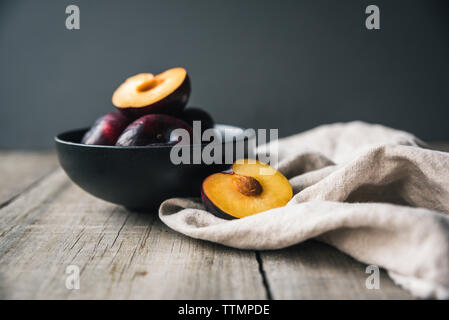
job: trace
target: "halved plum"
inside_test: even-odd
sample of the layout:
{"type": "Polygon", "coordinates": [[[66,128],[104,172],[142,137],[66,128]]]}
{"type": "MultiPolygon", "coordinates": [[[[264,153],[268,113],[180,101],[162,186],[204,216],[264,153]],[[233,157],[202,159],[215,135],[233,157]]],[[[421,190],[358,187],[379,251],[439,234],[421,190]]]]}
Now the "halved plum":
{"type": "Polygon", "coordinates": [[[174,132],[175,129],[184,129],[190,140],[192,135],[192,128],[185,122],[172,116],[160,114],[150,114],[139,118],[130,124],[123,132],[118,139],[116,145],[119,146],[141,146],[157,144],[168,145],[173,145],[179,142],[182,137],[174,132]]]}
{"type": "Polygon", "coordinates": [[[97,119],[94,124],[85,134],[82,139],[81,143],[92,145],[115,145],[118,138],[130,121],[129,119],[120,113],[113,112],[105,115],[97,119]]]}
{"type": "Polygon", "coordinates": [[[185,68],[172,68],[155,76],[149,73],[144,73],[138,74],[129,78],[116,89],[112,97],[112,104],[126,116],[132,119],[135,119],[147,114],[167,114],[177,116],[181,114],[188,100],[191,90],[190,81],[185,68]]]}
{"type": "Polygon", "coordinates": [[[268,165],[258,161],[254,160],[243,159],[234,163],[231,171],[213,174],[205,179],[202,185],[201,196],[203,202],[207,210],[222,218],[229,219],[241,218],[286,205],[293,195],[292,187],[287,179],[279,172],[268,165]]]}

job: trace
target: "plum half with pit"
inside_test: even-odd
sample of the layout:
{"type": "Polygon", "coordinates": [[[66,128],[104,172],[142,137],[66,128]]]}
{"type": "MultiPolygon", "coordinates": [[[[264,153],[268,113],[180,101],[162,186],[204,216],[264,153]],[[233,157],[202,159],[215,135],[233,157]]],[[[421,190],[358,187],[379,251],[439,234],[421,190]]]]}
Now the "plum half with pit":
{"type": "Polygon", "coordinates": [[[203,181],[201,193],[202,200],[206,208],[211,212],[219,217],[226,219],[233,219],[246,217],[255,214],[275,208],[285,206],[291,199],[293,195],[293,190],[288,180],[283,174],[266,164],[253,159],[243,159],[234,163],[230,171],[212,174],[203,181]]]}
{"type": "Polygon", "coordinates": [[[112,112],[97,119],[94,124],[85,134],[82,139],[81,143],[91,145],[115,145],[118,138],[125,128],[126,128],[130,121],[129,119],[120,113],[112,112]]]}
{"type": "Polygon", "coordinates": [[[173,131],[177,129],[184,129],[184,131],[189,137],[189,143],[192,136],[192,127],[182,120],[179,119],[172,116],[161,114],[149,114],[141,117],[128,125],[118,139],[116,145],[119,146],[135,146],[158,145],[173,145],[183,141],[181,135],[173,131]]]}

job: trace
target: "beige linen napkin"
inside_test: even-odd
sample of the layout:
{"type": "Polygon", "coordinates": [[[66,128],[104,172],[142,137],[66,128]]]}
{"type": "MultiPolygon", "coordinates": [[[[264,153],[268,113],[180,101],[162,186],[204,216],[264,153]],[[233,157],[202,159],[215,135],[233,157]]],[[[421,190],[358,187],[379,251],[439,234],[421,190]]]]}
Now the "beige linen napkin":
{"type": "MultiPolygon", "coordinates": [[[[430,150],[413,135],[382,126],[358,122],[320,126],[312,130],[279,140],[279,170],[289,179],[294,191],[294,196],[287,206],[271,210],[242,219],[229,221],[218,218],[206,211],[198,199],[169,199],[162,203],[159,212],[160,219],[171,228],[190,237],[219,243],[236,248],[262,250],[283,248],[313,238],[326,242],[362,262],[377,265],[386,269],[393,280],[418,297],[448,299],[449,292],[449,153],[430,150]]],[[[267,146],[262,146],[258,151],[263,152],[267,146]]]]}

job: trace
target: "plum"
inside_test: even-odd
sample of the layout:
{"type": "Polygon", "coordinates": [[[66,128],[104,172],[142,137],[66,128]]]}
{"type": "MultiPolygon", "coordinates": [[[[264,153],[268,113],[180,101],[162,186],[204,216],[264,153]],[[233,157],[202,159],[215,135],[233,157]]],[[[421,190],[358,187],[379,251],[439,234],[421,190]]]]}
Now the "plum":
{"type": "Polygon", "coordinates": [[[161,145],[173,145],[177,143],[181,140],[181,136],[172,132],[176,129],[182,129],[186,130],[190,141],[192,134],[192,127],[182,120],[179,119],[172,116],[161,114],[150,114],[139,118],[130,124],[126,128],[117,140],[116,145],[119,146],[130,146],[161,145]]]}
{"type": "Polygon", "coordinates": [[[149,73],[143,73],[135,75],[129,78],[116,89],[112,97],[112,104],[126,116],[132,119],[136,119],[144,115],[151,114],[167,114],[175,116],[179,116],[187,103],[191,90],[190,81],[185,68],[173,68],[156,75],[149,73]]]}
{"type": "Polygon", "coordinates": [[[226,219],[232,219],[241,218],[286,205],[293,195],[293,190],[287,178],[278,171],[268,165],[258,161],[250,161],[246,159],[234,163],[230,171],[212,174],[203,181],[201,192],[201,198],[207,210],[219,217],[226,219]]]}
{"type": "Polygon", "coordinates": [[[209,129],[214,127],[214,122],[211,116],[205,111],[201,109],[193,107],[189,107],[182,112],[181,119],[182,119],[188,123],[189,125],[193,126],[193,121],[201,121],[201,129],[203,133],[205,129],[209,129]]]}
{"type": "Polygon", "coordinates": [[[105,115],[97,119],[94,124],[85,134],[82,139],[81,143],[91,145],[115,145],[118,138],[130,121],[129,119],[120,113],[113,112],[105,115]]]}

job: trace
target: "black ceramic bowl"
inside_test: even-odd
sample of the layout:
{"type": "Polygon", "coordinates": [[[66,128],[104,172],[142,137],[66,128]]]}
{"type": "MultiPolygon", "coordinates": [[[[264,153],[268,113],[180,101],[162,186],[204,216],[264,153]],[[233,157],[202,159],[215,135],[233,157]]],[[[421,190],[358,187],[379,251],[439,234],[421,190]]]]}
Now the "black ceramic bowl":
{"type": "MultiPolygon", "coordinates": [[[[87,145],[79,143],[87,129],[81,129],[62,133],[55,137],[57,153],[61,165],[71,180],[89,193],[104,200],[124,206],[131,209],[156,209],[163,200],[173,197],[200,197],[201,184],[205,177],[213,173],[225,170],[230,167],[229,161],[225,164],[205,164],[201,159],[201,164],[173,164],[170,158],[171,146],[150,146],[128,147],[87,145]]],[[[255,140],[255,135],[245,136],[241,128],[223,125],[216,125],[215,129],[223,138],[221,145],[222,150],[233,150],[231,159],[236,160],[236,144],[243,144],[245,157],[249,155],[249,148],[255,140]]],[[[187,145],[180,148],[187,148],[192,160],[193,145],[187,145]]],[[[201,144],[202,150],[207,144],[201,144]]]]}

